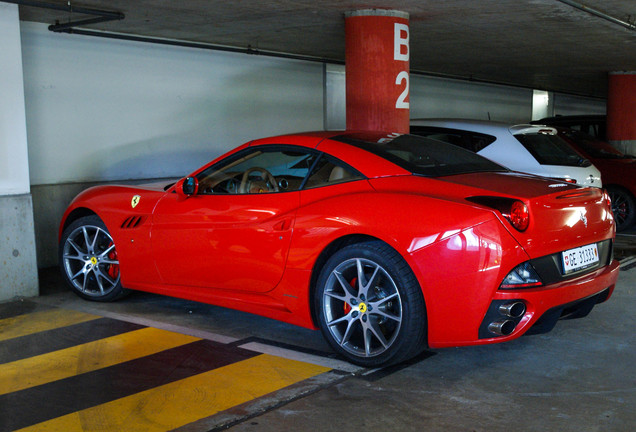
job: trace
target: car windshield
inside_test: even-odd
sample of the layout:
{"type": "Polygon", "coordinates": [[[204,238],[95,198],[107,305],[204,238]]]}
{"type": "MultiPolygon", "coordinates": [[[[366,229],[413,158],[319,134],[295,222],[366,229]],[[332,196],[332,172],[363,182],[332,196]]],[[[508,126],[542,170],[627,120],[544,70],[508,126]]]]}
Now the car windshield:
{"type": "Polygon", "coordinates": [[[631,159],[632,157],[624,154],[615,148],[607,142],[601,141],[594,137],[585,133],[569,129],[565,129],[561,131],[564,136],[578,146],[591,157],[602,159],[631,159]]]}
{"type": "Polygon", "coordinates": [[[507,169],[493,162],[474,153],[454,145],[432,139],[411,135],[382,135],[378,133],[356,133],[337,136],[331,139],[356,146],[379,156],[415,174],[431,177],[436,177],[477,172],[508,171],[507,169]]]}
{"type": "Polygon", "coordinates": [[[514,135],[539,163],[543,165],[575,166],[580,167],[588,167],[592,163],[575,151],[565,140],[553,133],[541,133],[527,133],[514,135]]]}

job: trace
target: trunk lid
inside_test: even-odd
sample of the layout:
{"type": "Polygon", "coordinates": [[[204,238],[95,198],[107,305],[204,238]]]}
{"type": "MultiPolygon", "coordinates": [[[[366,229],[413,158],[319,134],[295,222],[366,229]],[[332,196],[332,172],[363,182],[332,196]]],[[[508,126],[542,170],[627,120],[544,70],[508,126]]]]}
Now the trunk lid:
{"type": "Polygon", "coordinates": [[[474,191],[464,190],[473,196],[498,196],[518,199],[524,202],[529,209],[530,221],[528,228],[522,232],[515,229],[502,216],[501,218],[511,234],[527,252],[531,259],[612,238],[615,232],[613,216],[605,193],[602,189],[591,187],[580,187],[557,181],[538,177],[513,175],[509,173],[488,173],[477,175],[472,174],[449,177],[445,180],[451,183],[472,187],[474,191]],[[477,186],[481,191],[474,195],[477,191],[477,186]]]}

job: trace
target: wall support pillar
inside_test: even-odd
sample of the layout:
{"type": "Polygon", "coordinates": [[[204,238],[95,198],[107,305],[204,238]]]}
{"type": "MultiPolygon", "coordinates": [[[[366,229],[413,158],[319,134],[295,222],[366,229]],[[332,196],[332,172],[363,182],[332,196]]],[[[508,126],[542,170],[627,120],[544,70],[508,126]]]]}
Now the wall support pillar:
{"type": "Polygon", "coordinates": [[[629,72],[613,72],[609,74],[607,109],[607,138],[610,143],[623,152],[627,154],[636,155],[636,71],[629,72]]]}
{"type": "Polygon", "coordinates": [[[409,133],[409,14],[400,11],[379,9],[365,9],[345,13],[346,103],[346,124],[348,130],[371,130],[404,133],[409,133]]]}
{"type": "Polygon", "coordinates": [[[32,199],[30,190],[23,74],[19,16],[17,5],[0,3],[0,38],[2,45],[0,52],[0,93],[2,97],[0,101],[0,302],[18,297],[34,296],[38,294],[38,280],[36,258],[32,199]]]}

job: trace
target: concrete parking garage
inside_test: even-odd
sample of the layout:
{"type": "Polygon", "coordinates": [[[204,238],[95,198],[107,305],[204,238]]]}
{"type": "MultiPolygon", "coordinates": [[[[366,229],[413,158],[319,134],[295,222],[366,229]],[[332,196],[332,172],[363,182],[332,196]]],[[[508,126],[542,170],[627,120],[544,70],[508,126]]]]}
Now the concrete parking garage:
{"type": "MultiPolygon", "coordinates": [[[[614,296],[583,319],[559,322],[552,332],[493,346],[428,351],[410,362],[389,369],[369,370],[350,365],[332,354],[319,333],[219,307],[141,293],[112,304],[87,303],[74,297],[62,284],[56,268],[59,219],[72,196],[91,185],[114,182],[136,183],[179,176],[248,139],[300,130],[344,128],[343,12],[350,7],[375,6],[334,2],[239,2],[189,2],[177,8],[152,0],[142,2],[50,1],[63,8],[53,12],[22,2],[0,2],[1,73],[0,140],[0,430],[278,430],[325,431],[352,428],[407,430],[490,431],[504,430],[631,431],[636,423],[633,252],[636,242],[631,234],[618,236],[615,253],[623,265],[614,296]],[[82,6],[121,14],[124,19],[83,25],[68,32],[49,31],[49,27],[87,18],[82,6]]],[[[634,71],[632,4],[623,0],[610,2],[506,1],[491,5],[473,2],[387,2],[381,7],[405,9],[411,16],[411,60],[410,103],[412,117],[466,117],[521,122],[534,118],[535,96],[548,97],[537,115],[606,113],[608,71],[634,71]]]]}

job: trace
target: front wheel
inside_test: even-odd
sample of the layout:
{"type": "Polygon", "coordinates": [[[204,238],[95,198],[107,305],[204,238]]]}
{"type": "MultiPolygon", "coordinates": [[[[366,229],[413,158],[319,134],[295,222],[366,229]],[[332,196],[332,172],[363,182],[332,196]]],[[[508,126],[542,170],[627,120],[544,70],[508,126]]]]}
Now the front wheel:
{"type": "Polygon", "coordinates": [[[383,242],[369,241],[348,246],[338,251],[327,261],[319,276],[315,297],[316,313],[322,333],[333,348],[351,362],[366,367],[378,367],[397,363],[415,356],[424,348],[426,336],[426,322],[424,302],[420,287],[410,268],[398,253],[383,242]]]}
{"type": "Polygon", "coordinates": [[[97,301],[113,301],[123,296],[127,291],[121,286],[120,279],[119,262],[114,242],[102,220],[96,216],[87,216],[76,220],[65,229],[62,236],[59,252],[59,260],[62,273],[64,278],[76,294],[85,299],[97,301]]]}

